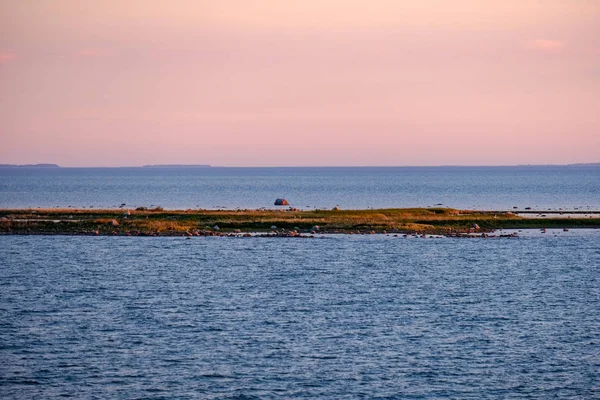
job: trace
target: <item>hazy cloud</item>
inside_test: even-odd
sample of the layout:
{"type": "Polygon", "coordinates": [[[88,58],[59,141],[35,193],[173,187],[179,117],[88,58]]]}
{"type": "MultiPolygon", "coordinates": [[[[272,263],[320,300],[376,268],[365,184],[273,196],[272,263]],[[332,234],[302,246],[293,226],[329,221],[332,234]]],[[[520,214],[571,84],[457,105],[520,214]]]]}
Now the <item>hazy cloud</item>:
{"type": "Polygon", "coordinates": [[[527,48],[537,51],[551,53],[555,53],[559,52],[564,48],[565,44],[563,41],[554,40],[546,39],[535,39],[527,42],[526,45],[527,48]]]}
{"type": "Polygon", "coordinates": [[[103,57],[108,56],[111,54],[109,50],[104,49],[88,48],[84,48],[79,50],[78,54],[81,56],[86,57],[103,57]]]}
{"type": "Polygon", "coordinates": [[[12,52],[0,52],[0,63],[6,63],[11,61],[15,59],[16,57],[16,55],[12,52]]]}

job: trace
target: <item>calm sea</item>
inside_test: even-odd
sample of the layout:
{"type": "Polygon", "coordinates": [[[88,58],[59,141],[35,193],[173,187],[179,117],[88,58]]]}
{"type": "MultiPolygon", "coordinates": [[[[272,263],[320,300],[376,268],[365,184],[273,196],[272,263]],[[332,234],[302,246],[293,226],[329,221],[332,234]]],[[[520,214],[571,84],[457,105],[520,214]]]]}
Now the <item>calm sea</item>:
{"type": "Polygon", "coordinates": [[[600,230],[563,230],[508,239],[410,239],[385,236],[338,236],[310,239],[226,238],[185,238],[0,236],[0,399],[54,398],[58,397],[128,399],[319,399],[523,398],[528,399],[600,398],[600,230]]]}
{"type": "Polygon", "coordinates": [[[573,166],[480,167],[294,168],[72,168],[51,169],[29,168],[0,168],[0,208],[43,207],[117,207],[123,203],[128,207],[159,206],[170,209],[206,208],[211,209],[222,207],[230,209],[272,207],[275,198],[284,197],[293,206],[304,209],[340,207],[349,209],[376,208],[443,206],[465,209],[501,210],[530,207],[537,209],[600,209],[600,165],[573,166]]]}
{"type": "MultiPolygon", "coordinates": [[[[56,398],[179,399],[373,398],[388,399],[458,398],[465,399],[500,398],[600,398],[600,230],[523,231],[518,238],[476,239],[413,239],[385,236],[326,236],[314,239],[193,237],[189,239],[175,238],[34,236],[0,236],[0,399],[56,398]]],[[[600,209],[600,166],[575,166],[567,167],[423,168],[232,168],[0,169],[0,207],[127,207],[159,205],[168,208],[269,208],[276,197],[286,197],[291,205],[302,208],[345,208],[434,206],[482,209],[543,208],[600,209]]]]}

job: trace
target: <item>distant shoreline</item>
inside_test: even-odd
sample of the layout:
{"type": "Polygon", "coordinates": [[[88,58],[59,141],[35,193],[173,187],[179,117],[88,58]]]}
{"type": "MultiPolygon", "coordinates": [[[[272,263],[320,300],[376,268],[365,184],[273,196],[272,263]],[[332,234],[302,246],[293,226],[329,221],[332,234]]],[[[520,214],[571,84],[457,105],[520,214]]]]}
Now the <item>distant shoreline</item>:
{"type": "Polygon", "coordinates": [[[246,168],[251,169],[270,168],[274,169],[279,168],[305,168],[309,169],[320,168],[324,169],[329,168],[333,169],[338,168],[519,168],[554,167],[600,167],[600,163],[574,163],[570,164],[536,164],[494,165],[403,165],[389,166],[383,165],[379,166],[375,165],[359,165],[321,166],[317,165],[305,166],[239,166],[196,164],[152,164],[137,166],[61,166],[57,164],[0,164],[0,168],[27,168],[70,169],[109,169],[134,168],[155,169],[167,168],[175,169],[180,168],[184,169],[189,168],[246,168]]]}
{"type": "Polygon", "coordinates": [[[461,210],[442,208],[422,208],[358,210],[323,210],[303,211],[292,208],[277,210],[164,210],[160,208],[150,209],[142,207],[135,210],[116,209],[0,209],[0,234],[41,235],[94,235],[117,236],[250,236],[257,233],[263,236],[276,237],[306,237],[318,234],[386,234],[419,235],[439,235],[453,237],[487,237],[502,229],[547,229],[600,228],[600,217],[596,215],[585,218],[575,214],[566,218],[525,218],[510,212],[461,210]]]}
{"type": "Polygon", "coordinates": [[[144,165],[140,168],[210,168],[211,166],[212,165],[196,164],[167,164],[161,165],[163,164],[160,164],[156,165],[144,165]]]}
{"type": "Polygon", "coordinates": [[[0,168],[50,168],[52,169],[57,168],[61,168],[59,165],[55,164],[0,164],[0,168]]]}

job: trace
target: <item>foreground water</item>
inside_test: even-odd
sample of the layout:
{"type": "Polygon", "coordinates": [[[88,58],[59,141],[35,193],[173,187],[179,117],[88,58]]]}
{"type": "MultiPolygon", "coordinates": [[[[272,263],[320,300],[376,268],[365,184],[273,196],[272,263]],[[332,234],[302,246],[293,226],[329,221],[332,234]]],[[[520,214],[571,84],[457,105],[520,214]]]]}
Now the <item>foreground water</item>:
{"type": "Polygon", "coordinates": [[[214,399],[339,398],[594,398],[600,397],[600,229],[525,235],[517,239],[408,239],[383,236],[336,236],[319,239],[211,238],[60,237],[0,236],[0,397],[24,399],[69,396],[80,398],[203,398],[214,399]]]}
{"type": "Polygon", "coordinates": [[[159,206],[169,209],[206,208],[249,208],[272,207],[275,198],[286,197],[292,206],[303,209],[340,207],[347,209],[422,207],[440,205],[463,209],[496,210],[531,207],[538,210],[557,209],[600,210],[600,165],[581,165],[574,166],[471,167],[305,168],[66,168],[54,169],[32,168],[0,168],[0,208],[54,207],[99,208],[117,207],[123,203],[129,208],[159,206]]]}

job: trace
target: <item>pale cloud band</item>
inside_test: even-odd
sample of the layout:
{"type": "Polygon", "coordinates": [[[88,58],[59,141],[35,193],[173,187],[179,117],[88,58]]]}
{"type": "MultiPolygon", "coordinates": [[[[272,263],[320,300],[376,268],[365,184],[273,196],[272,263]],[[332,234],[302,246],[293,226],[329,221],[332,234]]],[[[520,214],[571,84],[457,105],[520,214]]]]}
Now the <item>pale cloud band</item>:
{"type": "Polygon", "coordinates": [[[0,52],[0,63],[7,63],[16,59],[16,54],[12,52],[0,52]]]}
{"type": "Polygon", "coordinates": [[[564,41],[545,39],[535,39],[526,42],[525,46],[530,49],[537,51],[553,53],[557,53],[561,51],[565,48],[565,43],[564,41]]]}

